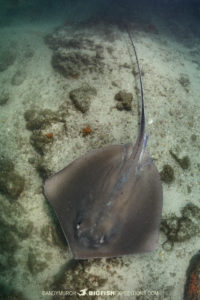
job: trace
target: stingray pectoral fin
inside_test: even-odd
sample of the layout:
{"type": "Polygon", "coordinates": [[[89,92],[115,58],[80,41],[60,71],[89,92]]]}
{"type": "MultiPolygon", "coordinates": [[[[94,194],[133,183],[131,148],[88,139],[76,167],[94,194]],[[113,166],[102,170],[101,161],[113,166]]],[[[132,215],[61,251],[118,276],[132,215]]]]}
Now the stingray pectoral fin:
{"type": "Polygon", "coordinates": [[[71,250],[75,258],[79,259],[99,257],[113,257],[154,250],[157,245],[162,206],[162,189],[156,168],[147,154],[144,154],[139,166],[136,161],[130,159],[130,149],[135,149],[129,145],[116,145],[93,151],[76,160],[64,169],[46,181],[44,188],[45,194],[55,211],[71,250]]]}

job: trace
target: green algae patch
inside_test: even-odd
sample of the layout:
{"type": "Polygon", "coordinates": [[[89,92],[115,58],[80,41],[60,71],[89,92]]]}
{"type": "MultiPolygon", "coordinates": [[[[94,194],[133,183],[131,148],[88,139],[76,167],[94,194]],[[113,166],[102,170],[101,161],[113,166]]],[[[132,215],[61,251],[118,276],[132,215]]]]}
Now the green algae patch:
{"type": "Polygon", "coordinates": [[[14,169],[14,165],[10,159],[4,157],[0,157],[0,192],[6,195],[11,198],[15,199],[16,198],[20,195],[24,188],[24,185],[25,181],[23,177],[17,173],[14,169]]]}
{"type": "Polygon", "coordinates": [[[132,107],[132,103],[133,97],[132,93],[129,93],[123,90],[121,91],[119,91],[115,96],[115,100],[119,101],[118,102],[116,106],[118,110],[124,110],[122,109],[129,111],[130,111],[132,107]]]}
{"type": "Polygon", "coordinates": [[[173,182],[175,178],[174,175],[174,171],[172,167],[168,164],[165,164],[163,167],[162,171],[160,173],[160,177],[163,182],[167,183],[171,183],[173,182]]]}

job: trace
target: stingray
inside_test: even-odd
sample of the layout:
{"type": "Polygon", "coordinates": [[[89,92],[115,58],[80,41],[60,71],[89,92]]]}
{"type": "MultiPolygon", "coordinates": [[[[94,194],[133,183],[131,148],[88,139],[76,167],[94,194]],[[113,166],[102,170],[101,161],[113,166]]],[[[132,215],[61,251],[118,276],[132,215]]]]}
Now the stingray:
{"type": "Polygon", "coordinates": [[[45,181],[44,188],[44,193],[54,210],[56,214],[72,254],[75,259],[82,259],[106,257],[117,257],[127,255],[152,251],[156,249],[159,238],[159,231],[162,208],[162,187],[158,171],[152,159],[146,150],[147,140],[147,135],[145,131],[145,112],[142,80],[140,67],[134,43],[130,32],[128,32],[131,43],[135,54],[139,77],[141,96],[141,117],[138,136],[135,144],[129,143],[122,145],[111,145],[97,150],[93,150],[78,158],[63,169],[45,181]]]}

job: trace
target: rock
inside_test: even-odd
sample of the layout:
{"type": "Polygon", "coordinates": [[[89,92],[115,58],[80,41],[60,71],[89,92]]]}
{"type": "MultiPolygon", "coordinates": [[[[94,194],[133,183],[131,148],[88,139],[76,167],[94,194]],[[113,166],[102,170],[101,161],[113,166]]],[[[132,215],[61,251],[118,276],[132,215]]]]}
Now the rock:
{"type": "Polygon", "coordinates": [[[17,173],[14,169],[14,165],[13,164],[9,159],[0,157],[0,192],[12,198],[16,198],[20,195],[24,188],[24,182],[25,184],[24,178],[17,173]]]}
{"type": "Polygon", "coordinates": [[[89,110],[90,105],[92,97],[93,97],[97,95],[97,92],[95,88],[89,86],[89,85],[85,85],[81,87],[73,90],[69,93],[70,98],[77,109],[84,113],[89,110]]]}
{"type": "Polygon", "coordinates": [[[18,70],[13,76],[11,80],[11,84],[14,85],[21,85],[24,81],[26,77],[26,75],[24,71],[20,70],[18,70]]]}
{"type": "Polygon", "coordinates": [[[12,52],[8,50],[9,51],[5,51],[1,53],[0,54],[0,72],[5,71],[9,66],[13,65],[16,59],[16,53],[12,52]]]}
{"type": "Polygon", "coordinates": [[[9,99],[9,93],[7,92],[2,92],[0,96],[0,105],[2,105],[6,104],[9,99]]]}
{"type": "Polygon", "coordinates": [[[174,171],[172,167],[168,164],[166,164],[165,166],[164,164],[162,171],[160,173],[160,177],[162,181],[166,183],[170,183],[174,181],[175,177],[174,176],[174,171]]]}
{"type": "Polygon", "coordinates": [[[131,110],[131,106],[133,98],[133,97],[132,93],[127,93],[126,91],[122,90],[118,92],[115,96],[115,100],[119,101],[119,102],[116,107],[117,107],[117,109],[121,110],[125,109],[123,110],[131,110]]]}

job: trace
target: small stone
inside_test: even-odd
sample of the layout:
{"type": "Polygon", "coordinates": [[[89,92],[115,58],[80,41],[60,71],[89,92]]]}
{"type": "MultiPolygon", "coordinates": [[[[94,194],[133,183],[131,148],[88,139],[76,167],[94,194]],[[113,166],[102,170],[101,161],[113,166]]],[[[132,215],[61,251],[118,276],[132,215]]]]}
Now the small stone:
{"type": "Polygon", "coordinates": [[[166,164],[165,166],[164,164],[162,171],[160,173],[160,177],[162,181],[166,183],[170,183],[173,182],[175,177],[174,176],[174,171],[172,167],[168,164],[166,164]]]}
{"type": "Polygon", "coordinates": [[[167,252],[172,250],[173,248],[173,243],[170,241],[166,241],[165,244],[164,242],[162,246],[165,251],[167,251],[167,252]]]}
{"type": "Polygon", "coordinates": [[[97,94],[97,92],[95,88],[89,86],[89,85],[85,85],[81,87],[73,90],[69,93],[70,98],[77,109],[84,113],[89,110],[89,109],[91,102],[92,97],[96,96],[97,94]]]}

